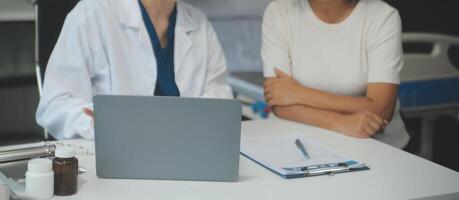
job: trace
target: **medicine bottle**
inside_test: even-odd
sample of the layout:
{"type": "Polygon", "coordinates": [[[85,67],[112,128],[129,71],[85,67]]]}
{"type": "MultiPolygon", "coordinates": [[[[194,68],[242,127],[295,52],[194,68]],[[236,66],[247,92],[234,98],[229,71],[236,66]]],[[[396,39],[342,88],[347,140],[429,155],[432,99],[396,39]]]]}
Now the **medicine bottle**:
{"type": "Polygon", "coordinates": [[[54,182],[54,195],[65,196],[74,194],[77,192],[78,178],[78,161],[75,157],[75,149],[71,147],[57,147],[55,153],[55,157],[53,160],[54,182]]]}
{"type": "Polygon", "coordinates": [[[52,169],[52,164],[51,160],[39,158],[40,159],[33,159],[28,162],[28,168],[26,174],[26,196],[31,197],[29,198],[43,200],[52,198],[54,193],[53,190],[54,186],[53,181],[54,183],[54,175],[52,169]]]}
{"type": "Polygon", "coordinates": [[[10,200],[10,191],[9,187],[5,184],[4,183],[0,183],[0,200],[10,200]]]}

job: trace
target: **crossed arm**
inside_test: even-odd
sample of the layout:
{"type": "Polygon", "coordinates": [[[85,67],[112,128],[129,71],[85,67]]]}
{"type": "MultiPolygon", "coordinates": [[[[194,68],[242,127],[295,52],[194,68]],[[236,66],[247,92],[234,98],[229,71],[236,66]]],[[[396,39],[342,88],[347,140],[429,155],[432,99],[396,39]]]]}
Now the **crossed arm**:
{"type": "Polygon", "coordinates": [[[265,93],[265,97],[268,103],[273,109],[273,111],[278,117],[331,130],[355,137],[364,138],[369,137],[383,130],[391,119],[393,115],[397,97],[398,85],[385,83],[369,83],[367,87],[367,92],[366,96],[359,97],[347,96],[342,96],[302,86],[296,80],[275,68],[277,78],[267,78],[264,85],[265,93]]]}

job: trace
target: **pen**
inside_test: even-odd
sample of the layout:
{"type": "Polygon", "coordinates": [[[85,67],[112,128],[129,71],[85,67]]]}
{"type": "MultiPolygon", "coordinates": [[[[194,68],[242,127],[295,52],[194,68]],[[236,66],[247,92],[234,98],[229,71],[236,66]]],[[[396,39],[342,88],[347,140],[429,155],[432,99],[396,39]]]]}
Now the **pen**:
{"type": "Polygon", "coordinates": [[[302,142],[298,139],[296,139],[295,142],[296,147],[301,151],[305,158],[306,159],[310,159],[310,156],[302,142]]]}

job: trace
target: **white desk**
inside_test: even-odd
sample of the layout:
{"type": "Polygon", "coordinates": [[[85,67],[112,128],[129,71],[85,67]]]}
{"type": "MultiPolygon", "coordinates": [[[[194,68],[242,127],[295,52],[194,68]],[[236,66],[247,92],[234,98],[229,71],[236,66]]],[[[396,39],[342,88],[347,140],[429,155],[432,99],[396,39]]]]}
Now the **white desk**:
{"type": "Polygon", "coordinates": [[[213,199],[226,199],[230,200],[241,199],[347,199],[408,199],[447,195],[436,199],[459,199],[459,173],[453,171],[423,159],[414,156],[374,140],[368,139],[355,139],[320,129],[281,120],[258,121],[244,122],[242,128],[242,136],[264,134],[280,134],[292,132],[303,132],[307,137],[317,140],[336,151],[355,159],[365,162],[372,169],[367,171],[339,174],[332,177],[326,176],[285,180],[241,156],[240,171],[240,181],[233,183],[207,182],[175,181],[129,180],[114,180],[98,179],[95,174],[94,156],[84,155],[79,157],[80,164],[88,169],[88,174],[80,176],[80,186],[77,195],[66,197],[56,197],[54,198],[67,200],[76,199],[94,200],[107,199],[194,199],[198,200],[213,199]]]}

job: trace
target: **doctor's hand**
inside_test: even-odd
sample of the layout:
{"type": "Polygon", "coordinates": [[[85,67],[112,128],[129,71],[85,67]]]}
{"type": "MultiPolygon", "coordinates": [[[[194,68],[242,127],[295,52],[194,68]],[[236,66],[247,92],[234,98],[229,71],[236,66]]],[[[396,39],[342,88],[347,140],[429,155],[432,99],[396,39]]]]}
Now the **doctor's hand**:
{"type": "Polygon", "coordinates": [[[83,113],[90,117],[91,117],[91,125],[93,129],[94,127],[94,117],[93,110],[86,108],[84,108],[83,111],[83,113]]]}
{"type": "Polygon", "coordinates": [[[276,78],[271,78],[267,79],[264,83],[264,92],[265,98],[267,102],[270,106],[285,106],[297,104],[301,102],[301,95],[304,91],[305,88],[293,78],[275,67],[274,71],[276,75],[276,78]]]}
{"type": "Polygon", "coordinates": [[[83,111],[85,114],[93,118],[94,117],[93,112],[91,109],[85,108],[84,107],[83,111]]]}
{"type": "Polygon", "coordinates": [[[368,138],[378,133],[383,130],[388,123],[387,121],[383,119],[379,116],[369,111],[365,111],[353,114],[342,115],[335,120],[335,128],[334,126],[335,131],[345,134],[352,137],[361,138],[368,138]]]}

